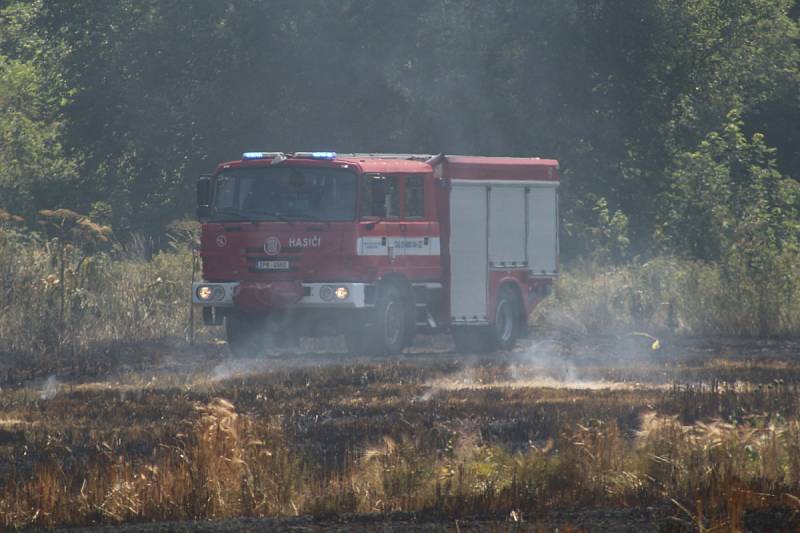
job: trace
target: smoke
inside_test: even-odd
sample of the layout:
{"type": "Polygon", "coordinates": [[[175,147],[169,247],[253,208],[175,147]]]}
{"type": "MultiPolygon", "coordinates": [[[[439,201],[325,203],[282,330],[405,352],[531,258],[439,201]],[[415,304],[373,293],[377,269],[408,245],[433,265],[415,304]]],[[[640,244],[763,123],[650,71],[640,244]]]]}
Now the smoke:
{"type": "Polygon", "coordinates": [[[61,386],[60,384],[54,375],[52,375],[45,381],[40,391],[39,396],[41,400],[49,400],[55,397],[59,391],[61,386]]]}
{"type": "Polygon", "coordinates": [[[514,362],[511,367],[511,375],[514,380],[521,381],[535,376],[541,379],[546,379],[567,385],[571,384],[577,387],[582,384],[577,368],[562,345],[555,341],[550,339],[536,342],[527,347],[521,352],[515,353],[513,358],[514,362]]]}
{"type": "Polygon", "coordinates": [[[556,338],[541,339],[521,345],[511,354],[490,354],[483,356],[471,356],[465,359],[465,367],[445,377],[434,379],[426,383],[427,390],[417,397],[417,401],[428,401],[441,391],[490,389],[495,388],[550,388],[584,390],[622,390],[663,388],[667,382],[660,370],[661,362],[648,343],[637,339],[611,337],[603,341],[596,339],[583,345],[563,342],[556,338]]]}
{"type": "Polygon", "coordinates": [[[271,361],[265,358],[252,359],[229,359],[222,362],[217,365],[209,372],[207,377],[208,381],[215,382],[227,380],[233,378],[241,378],[256,374],[268,372],[275,365],[270,365],[271,361]]]}

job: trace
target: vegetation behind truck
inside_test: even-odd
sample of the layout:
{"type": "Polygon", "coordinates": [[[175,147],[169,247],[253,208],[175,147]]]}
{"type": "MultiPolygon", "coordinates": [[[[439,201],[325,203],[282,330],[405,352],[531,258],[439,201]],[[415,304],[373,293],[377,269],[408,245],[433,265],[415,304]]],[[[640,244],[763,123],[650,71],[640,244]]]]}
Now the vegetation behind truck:
{"type": "Polygon", "coordinates": [[[220,164],[213,175],[200,178],[197,189],[199,217],[202,221],[201,248],[203,282],[193,283],[193,302],[202,306],[206,325],[224,325],[231,350],[237,356],[258,355],[273,343],[296,343],[301,336],[344,335],[351,352],[396,353],[411,344],[416,333],[450,331],[460,351],[487,351],[512,348],[518,337],[526,332],[528,314],[547,295],[558,272],[557,188],[559,180],[557,160],[530,158],[389,154],[338,154],[330,152],[246,152],[240,160],[220,164]]]}

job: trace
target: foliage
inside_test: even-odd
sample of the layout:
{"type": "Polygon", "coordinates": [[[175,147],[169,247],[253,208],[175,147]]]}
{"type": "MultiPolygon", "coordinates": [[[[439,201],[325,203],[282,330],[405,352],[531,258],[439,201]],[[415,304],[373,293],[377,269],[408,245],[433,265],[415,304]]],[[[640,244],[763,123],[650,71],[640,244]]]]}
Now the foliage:
{"type": "MultiPolygon", "coordinates": [[[[4,3],[0,51],[5,57],[0,93],[25,105],[3,108],[5,129],[26,108],[25,136],[6,134],[28,157],[13,159],[30,167],[10,174],[2,183],[18,185],[28,210],[63,207],[90,213],[92,203],[105,202],[106,220],[121,236],[131,231],[158,236],[168,221],[190,213],[194,176],[248,149],[288,149],[314,146],[343,151],[443,152],[557,156],[563,166],[563,218],[567,222],[603,232],[593,208],[601,197],[629,220],[627,237],[637,254],[649,251],[663,193],[672,189],[674,162],[724,125],[730,108],[739,108],[744,132],[764,131],[764,142],[780,149],[773,157],[782,176],[800,175],[795,149],[799,83],[796,11],[791,0],[626,2],[621,0],[520,2],[506,0],[409,2],[397,6],[374,0],[306,0],[292,4],[255,1],[122,1],[109,3],[42,0],[4,3]]],[[[567,232],[563,248],[567,256],[586,253],[584,234],[567,232]]],[[[14,207],[5,193],[1,207],[14,207]]]]}
{"type": "MultiPolygon", "coordinates": [[[[594,216],[571,221],[566,221],[562,226],[563,233],[569,238],[580,236],[583,241],[581,245],[581,250],[584,255],[600,264],[621,263],[630,258],[629,218],[620,210],[610,211],[606,198],[601,197],[595,201],[591,210],[594,216]]],[[[573,215],[579,210],[574,209],[573,215]]]]}
{"type": "Polygon", "coordinates": [[[795,251],[785,251],[774,257],[769,277],[757,278],[752,276],[752,265],[731,261],[725,264],[716,264],[672,257],[657,257],[647,261],[616,266],[587,262],[575,264],[561,275],[554,297],[544,300],[532,318],[534,324],[543,329],[569,335],[600,334],[622,334],[646,330],[653,334],[762,336],[769,335],[794,336],[800,332],[800,287],[796,282],[799,276],[800,255],[795,251]]]}
{"type": "Polygon", "coordinates": [[[664,217],[659,233],[665,245],[673,252],[719,264],[731,290],[746,302],[748,291],[760,301],[753,312],[760,322],[758,333],[764,336],[774,332],[774,323],[771,319],[775,308],[785,306],[784,299],[797,294],[796,273],[792,263],[798,258],[800,240],[800,185],[793,179],[782,176],[775,166],[774,150],[767,148],[762,134],[755,134],[748,140],[742,132],[743,123],[735,109],[728,114],[728,121],[723,130],[709,134],[696,150],[681,155],[675,163],[670,191],[664,195],[664,217]]]}
{"type": "Polygon", "coordinates": [[[61,144],[61,135],[63,124],[58,113],[57,95],[52,94],[48,79],[32,64],[0,55],[0,199],[3,206],[30,213],[37,205],[53,205],[62,200],[61,196],[74,184],[77,171],[77,164],[64,156],[61,144]]]}
{"type": "Polygon", "coordinates": [[[191,256],[188,249],[167,253],[159,253],[150,261],[118,258],[113,250],[100,251],[94,246],[86,248],[87,242],[74,230],[89,231],[95,241],[97,237],[108,238],[106,229],[78,216],[70,218],[69,211],[49,218],[74,224],[69,236],[63,233],[65,226],[59,226],[59,236],[51,239],[34,234],[8,232],[0,235],[0,336],[0,352],[45,359],[60,354],[74,354],[112,343],[124,343],[182,335],[188,325],[186,284],[191,268],[191,256]]]}
{"type": "Polygon", "coordinates": [[[698,259],[712,261],[724,260],[728,254],[750,254],[751,262],[756,259],[753,254],[767,254],[796,249],[798,242],[798,203],[800,192],[796,181],[782,176],[775,166],[774,151],[766,146],[763,135],[755,134],[749,141],[742,132],[742,123],[738,112],[734,110],[728,114],[728,121],[723,131],[710,133],[695,151],[684,153],[678,159],[674,168],[671,190],[665,196],[664,220],[659,232],[670,250],[698,259]]]}

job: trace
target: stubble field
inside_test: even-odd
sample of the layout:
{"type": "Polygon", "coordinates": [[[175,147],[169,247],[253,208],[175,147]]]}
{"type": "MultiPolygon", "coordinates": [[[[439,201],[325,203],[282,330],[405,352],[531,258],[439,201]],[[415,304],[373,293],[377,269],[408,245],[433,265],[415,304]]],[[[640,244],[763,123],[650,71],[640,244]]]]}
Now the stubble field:
{"type": "Polygon", "coordinates": [[[312,531],[318,529],[406,531],[550,530],[667,531],[798,530],[800,521],[800,343],[714,339],[661,339],[657,351],[648,337],[630,335],[619,337],[531,339],[512,353],[468,356],[454,354],[447,340],[439,337],[398,357],[355,357],[344,354],[339,341],[314,342],[268,359],[230,360],[225,345],[210,339],[191,347],[177,340],[110,348],[90,357],[35,361],[5,358],[0,376],[0,515],[3,527],[125,527],[132,531],[190,529],[312,531]]]}

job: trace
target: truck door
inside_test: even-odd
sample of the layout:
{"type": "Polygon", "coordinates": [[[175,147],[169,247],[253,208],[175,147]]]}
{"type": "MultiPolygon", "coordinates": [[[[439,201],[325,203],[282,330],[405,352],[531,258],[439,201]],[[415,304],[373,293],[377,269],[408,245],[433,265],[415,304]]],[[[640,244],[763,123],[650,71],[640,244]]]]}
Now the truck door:
{"type": "Polygon", "coordinates": [[[362,176],[360,200],[360,212],[362,224],[366,221],[368,229],[363,236],[358,239],[358,255],[382,257],[388,260],[388,265],[394,269],[395,263],[399,263],[404,253],[403,246],[397,246],[398,241],[402,240],[405,228],[400,216],[400,196],[399,177],[394,175],[368,174],[362,176]]]}

